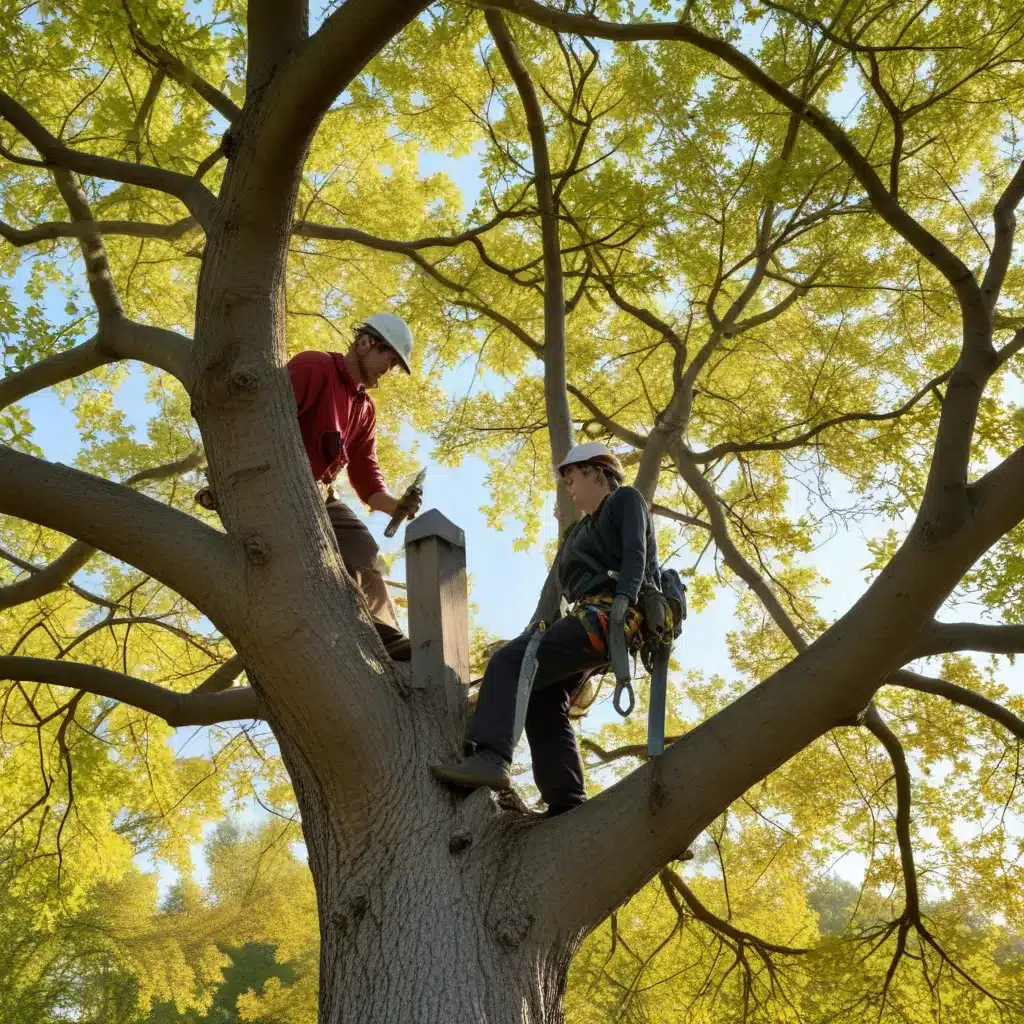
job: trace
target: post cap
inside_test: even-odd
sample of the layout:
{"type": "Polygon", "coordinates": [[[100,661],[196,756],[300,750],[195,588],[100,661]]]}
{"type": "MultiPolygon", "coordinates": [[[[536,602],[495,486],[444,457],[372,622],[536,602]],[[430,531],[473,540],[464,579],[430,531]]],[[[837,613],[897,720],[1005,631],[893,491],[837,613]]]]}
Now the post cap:
{"type": "Polygon", "coordinates": [[[427,511],[416,517],[408,526],[405,533],[405,546],[432,537],[438,537],[453,546],[465,549],[466,544],[464,531],[453,523],[435,508],[427,511]]]}

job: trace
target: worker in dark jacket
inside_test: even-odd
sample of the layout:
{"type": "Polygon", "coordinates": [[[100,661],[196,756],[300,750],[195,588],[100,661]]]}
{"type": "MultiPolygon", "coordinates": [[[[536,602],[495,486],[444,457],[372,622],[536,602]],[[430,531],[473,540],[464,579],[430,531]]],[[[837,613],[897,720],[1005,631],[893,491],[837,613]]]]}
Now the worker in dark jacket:
{"type": "Polygon", "coordinates": [[[484,786],[499,790],[511,787],[510,767],[517,740],[517,723],[523,722],[530,748],[535,781],[552,817],[586,800],[582,762],[568,712],[573,697],[590,675],[608,669],[608,622],[614,605],[625,614],[627,640],[635,639],[642,622],[637,606],[641,586],[658,564],[652,517],[640,492],[624,485],[622,465],[604,445],[593,441],[573,448],[558,468],[572,499],[584,516],[570,527],[560,544],[531,627],[492,656],[486,668],[468,737],[476,752],[456,765],[431,765],[433,775],[451,785],[473,788],[484,786]],[[533,656],[537,662],[530,691],[526,685],[533,656]],[[561,615],[562,598],[569,602],[569,614],[561,615]]]}
{"type": "Polygon", "coordinates": [[[297,404],[300,430],[315,480],[328,485],[327,510],[344,565],[362,591],[388,654],[394,660],[409,661],[411,654],[408,638],[400,631],[379,563],[379,547],[363,522],[348,505],[336,499],[330,486],[343,467],[356,494],[371,509],[392,516],[401,510],[411,519],[419,510],[421,497],[416,490],[399,499],[388,492],[377,460],[376,443],[376,408],[367,390],[377,386],[381,378],[398,365],[409,374],[413,339],[407,324],[396,315],[385,313],[372,316],[356,329],[354,340],[347,353],[309,351],[298,354],[287,365],[297,404]]]}

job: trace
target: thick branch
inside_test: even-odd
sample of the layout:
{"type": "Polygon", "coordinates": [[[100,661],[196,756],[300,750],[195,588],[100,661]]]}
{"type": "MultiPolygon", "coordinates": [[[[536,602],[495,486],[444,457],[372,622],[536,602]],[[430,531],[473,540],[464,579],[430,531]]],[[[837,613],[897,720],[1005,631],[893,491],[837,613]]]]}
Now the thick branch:
{"type": "Polygon", "coordinates": [[[138,360],[173,374],[189,391],[190,387],[190,358],[193,342],[176,332],[135,322],[122,317],[117,317],[101,326],[91,339],[69,350],[47,358],[25,369],[0,379],[0,410],[37,392],[82,375],[118,359],[138,360]]]}
{"type": "Polygon", "coordinates": [[[916,921],[920,916],[920,905],[918,881],[914,862],[911,832],[911,817],[912,795],[910,772],[905,753],[898,739],[882,718],[876,707],[872,703],[865,712],[863,723],[884,746],[893,764],[897,794],[896,831],[900,851],[905,890],[906,914],[916,921]]]}
{"type": "Polygon", "coordinates": [[[171,587],[216,622],[224,624],[237,594],[245,589],[228,538],[193,517],[121,485],[57,464],[52,463],[0,446],[0,511],[70,535],[138,568],[171,587]]]}
{"type": "MultiPolygon", "coordinates": [[[[69,589],[85,600],[96,605],[112,610],[118,607],[117,603],[77,585],[73,582],[68,582],[69,589]]],[[[33,575],[47,570],[50,566],[40,567],[8,550],[0,547],[0,557],[17,567],[33,575]]],[[[46,592],[52,589],[47,585],[46,592]]],[[[95,550],[89,547],[90,552],[95,550]]]]}
{"type": "Polygon", "coordinates": [[[211,192],[193,177],[145,164],[122,161],[79,151],[63,144],[10,95],[0,90],[0,115],[24,136],[43,156],[48,166],[62,167],[86,176],[122,182],[167,193],[178,198],[201,224],[207,224],[212,216],[215,200],[211,192]]]}
{"type": "MultiPolygon", "coordinates": [[[[40,598],[64,585],[84,566],[95,552],[96,548],[77,540],[65,552],[46,567],[28,569],[33,574],[28,578],[0,589],[0,610],[32,600],[40,598]]],[[[195,469],[203,463],[205,457],[201,449],[175,462],[138,472],[125,481],[125,486],[133,486],[147,481],[165,479],[195,469]]]]}
{"type": "Polygon", "coordinates": [[[0,588],[0,610],[38,599],[58,589],[69,581],[91,558],[96,549],[80,540],[71,545],[56,559],[44,567],[35,569],[29,577],[0,588]]]}
{"type": "Polygon", "coordinates": [[[946,698],[952,702],[973,709],[1001,724],[1019,739],[1024,739],[1024,720],[1007,708],[967,688],[942,679],[924,676],[907,670],[900,670],[890,675],[886,680],[887,684],[894,685],[946,698]]]}
{"type": "Polygon", "coordinates": [[[260,0],[249,7],[259,13],[258,34],[250,43],[250,93],[265,83],[264,115],[259,133],[259,147],[267,160],[289,168],[305,149],[314,130],[335,99],[363,69],[375,54],[428,6],[427,0],[348,0],[336,8],[312,37],[301,43],[304,30],[299,21],[308,5],[290,0],[260,0]],[[292,53],[278,66],[278,55],[289,46],[292,53]],[[289,23],[282,29],[279,23],[283,19],[289,23]],[[266,74],[276,66],[268,81],[266,74]]]}
{"type": "Polygon", "coordinates": [[[307,40],[309,29],[309,9],[308,0],[249,0],[247,8],[248,51],[246,93],[252,95],[263,87],[280,64],[307,40]]]}
{"type": "Polygon", "coordinates": [[[234,682],[245,668],[239,655],[234,655],[209,675],[206,680],[193,690],[192,694],[218,693],[231,688],[234,682]]]}
{"type": "Polygon", "coordinates": [[[924,657],[966,650],[997,654],[1010,655],[1024,653],[1024,625],[988,625],[977,623],[950,623],[933,621],[922,632],[914,657],[924,657]]]}
{"type": "Polygon", "coordinates": [[[982,553],[1024,517],[1024,447],[970,488],[971,521],[936,549],[917,528],[858,601],[798,657],[679,739],[658,760],[657,769],[649,762],[574,811],[523,832],[520,883],[531,892],[538,933],[565,934],[567,929],[595,924],[656,873],[743,793],[830,729],[850,721],[868,705],[874,692],[905,661],[915,636],[982,553]],[[609,833],[630,837],[629,842],[607,844],[609,833]]]}
{"type": "Polygon", "coordinates": [[[62,238],[84,238],[91,230],[100,235],[114,235],[171,241],[175,241],[199,226],[194,217],[187,217],[167,224],[124,220],[98,220],[88,224],[56,221],[43,223],[22,230],[0,220],[0,235],[11,244],[19,247],[62,238]]]}
{"type": "Polygon", "coordinates": [[[1013,251],[1016,223],[1016,210],[1024,196],[1024,162],[1022,162],[995,206],[993,213],[994,231],[994,242],[989,264],[983,279],[981,289],[990,310],[994,310],[999,298],[1013,251]]]}
{"type": "Polygon", "coordinates": [[[241,109],[225,94],[163,47],[144,38],[133,22],[131,29],[137,52],[146,61],[160,69],[184,87],[191,89],[226,119],[229,123],[234,121],[241,115],[241,109]]]}
{"type": "Polygon", "coordinates": [[[255,691],[248,687],[233,688],[221,693],[183,694],[121,673],[82,663],[18,656],[0,656],[0,678],[67,687],[112,699],[158,716],[172,726],[206,726],[228,721],[262,718],[262,714],[255,691]]]}

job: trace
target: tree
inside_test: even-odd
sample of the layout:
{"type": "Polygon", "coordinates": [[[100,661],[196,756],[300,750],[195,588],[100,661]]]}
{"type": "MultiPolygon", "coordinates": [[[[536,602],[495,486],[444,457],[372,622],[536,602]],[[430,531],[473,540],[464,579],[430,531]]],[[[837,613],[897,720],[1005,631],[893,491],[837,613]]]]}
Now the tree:
{"type": "MultiPolygon", "coordinates": [[[[1021,31],[1017,14],[992,7],[717,5],[658,22],[667,4],[651,3],[635,23],[620,3],[564,9],[524,0],[435,8],[410,0],[345,0],[313,30],[305,3],[218,4],[222,25],[199,27],[175,4],[47,5],[18,20],[4,51],[4,235],[15,247],[79,242],[95,313],[53,329],[39,300],[49,281],[64,282],[58,258],[37,263],[26,289],[37,305],[4,313],[21,336],[0,392],[4,405],[128,359],[156,367],[169,415],[164,460],[98,432],[83,470],[33,456],[25,416],[8,413],[9,444],[0,449],[0,513],[74,538],[70,548],[43,568],[23,549],[6,600],[98,602],[113,646],[88,661],[67,659],[92,624],[65,643],[32,621],[0,663],[43,753],[43,794],[8,815],[26,850],[42,835],[58,855],[77,800],[67,736],[80,706],[102,697],[182,725],[264,717],[274,731],[300,810],[320,917],[320,1020],[558,1020],[570,961],[585,936],[654,876],[679,921],[688,914],[728,940],[742,984],[736,1006],[757,1009],[749,955],[804,956],[734,926],[668,865],[706,829],[726,848],[725,812],[734,804],[746,827],[810,778],[838,779],[857,745],[843,800],[819,809],[817,828],[864,846],[874,799],[891,802],[890,842],[869,883],[890,892],[859,924],[853,947],[879,953],[844,1007],[834,991],[814,995],[839,1014],[907,1001],[907,955],[937,1001],[952,984],[963,999],[1004,1008],[1008,999],[924,909],[919,874],[928,817],[915,821],[909,746],[934,760],[941,728],[966,729],[952,706],[973,708],[1019,739],[1024,725],[1011,703],[956,653],[1024,651],[1013,608],[1024,494],[1021,422],[998,394],[1022,345],[1014,214],[1024,191],[1019,145],[1021,31]],[[659,514],[697,548],[711,542],[729,575],[746,585],[733,659],[753,687],[693,693],[707,719],[580,809],[549,822],[497,807],[485,792],[461,799],[435,786],[424,766],[459,750],[467,702],[453,710],[442,686],[420,692],[384,654],[331,545],[326,517],[304,460],[283,363],[288,349],[331,330],[320,317],[365,306],[368,260],[435,351],[470,352],[516,376],[506,395],[472,398],[438,435],[450,458],[498,431],[517,453],[494,478],[496,516],[581,433],[614,441],[659,514]],[[878,550],[875,577],[850,609],[828,624],[813,609],[816,580],[797,558],[815,539],[815,523],[785,513],[802,458],[908,522],[878,550]],[[489,209],[458,225],[444,183],[417,184],[402,136],[488,142],[489,209]],[[207,682],[184,694],[180,682],[198,667],[128,656],[127,634],[141,624],[162,632],[170,618],[183,646],[207,623],[207,682]],[[182,493],[143,470],[192,457],[194,418],[223,525],[185,513],[182,493]],[[934,617],[958,587],[1004,613],[1005,625],[939,622],[934,617]],[[98,549],[117,561],[104,571],[129,585],[96,595],[72,577],[98,549]],[[944,655],[949,678],[935,680],[904,668],[919,658],[944,655]],[[377,231],[394,208],[407,209],[411,241],[377,231]],[[160,613],[144,623],[130,596],[145,589],[160,613]],[[84,471],[103,467],[149,488],[150,495],[84,471]],[[951,703],[922,726],[923,693],[951,703]],[[833,109],[856,82],[864,91],[845,118],[833,109]],[[360,149],[376,131],[370,151],[389,171],[368,170],[360,149]],[[348,182],[331,172],[353,160],[348,182]]],[[[978,727],[961,738],[960,758],[998,763],[978,790],[976,810],[1021,806],[1002,733],[978,727]]],[[[1003,825],[981,836],[977,855],[999,858],[1000,896],[982,886],[980,911],[1020,921],[1017,873],[1003,825]]],[[[15,523],[15,547],[54,538],[15,523]]],[[[953,798],[918,784],[918,808],[953,798]]],[[[535,532],[540,492],[520,512],[535,532]]],[[[414,405],[420,415],[442,397],[428,389],[414,405]]],[[[694,596],[706,600],[713,582],[697,575],[694,596]]],[[[806,919],[795,895],[783,919],[806,919]]]]}

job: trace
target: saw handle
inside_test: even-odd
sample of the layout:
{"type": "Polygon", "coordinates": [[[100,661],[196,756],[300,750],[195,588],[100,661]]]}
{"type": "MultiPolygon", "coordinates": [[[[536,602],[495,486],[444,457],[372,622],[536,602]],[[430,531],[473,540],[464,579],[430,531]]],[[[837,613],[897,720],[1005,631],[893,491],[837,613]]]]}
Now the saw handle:
{"type": "Polygon", "coordinates": [[[411,498],[416,494],[422,494],[421,488],[412,484],[405,492],[400,500],[399,505],[384,532],[385,537],[390,538],[394,537],[403,521],[411,517],[405,504],[407,500],[411,498]]]}

